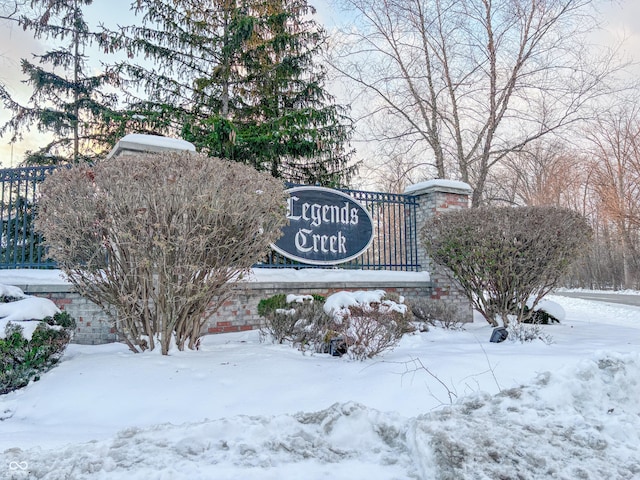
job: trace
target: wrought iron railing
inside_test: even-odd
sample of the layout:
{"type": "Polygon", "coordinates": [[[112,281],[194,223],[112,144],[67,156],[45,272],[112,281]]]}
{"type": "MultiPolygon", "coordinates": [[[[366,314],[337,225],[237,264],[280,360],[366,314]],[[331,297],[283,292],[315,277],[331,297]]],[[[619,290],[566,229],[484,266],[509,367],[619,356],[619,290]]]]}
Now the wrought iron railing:
{"type": "Polygon", "coordinates": [[[42,166],[8,169],[0,169],[0,217],[2,224],[2,229],[0,237],[0,268],[55,268],[55,263],[50,260],[45,260],[45,248],[41,245],[42,237],[34,232],[33,223],[37,201],[38,186],[55,167],[51,166],[42,166]]]}
{"type": "MultiPolygon", "coordinates": [[[[38,185],[57,167],[51,166],[41,166],[7,169],[0,169],[1,196],[0,201],[0,218],[2,222],[2,233],[0,237],[0,268],[55,268],[55,262],[45,259],[45,250],[42,244],[42,238],[33,230],[33,220],[37,206],[38,185]]],[[[416,207],[416,199],[409,195],[385,193],[356,190],[341,190],[355,199],[368,210],[373,220],[374,228],[374,240],[369,249],[355,260],[340,265],[341,268],[380,270],[394,270],[415,271],[420,269],[417,252],[416,207]]],[[[278,268],[308,268],[309,266],[293,261],[273,252],[261,263],[255,267],[278,268]]]]}
{"type": "MultiPolygon", "coordinates": [[[[341,191],[353,197],[369,212],[372,218],[374,227],[374,239],[372,244],[366,252],[354,260],[339,265],[340,268],[379,270],[420,271],[417,250],[417,237],[416,214],[417,202],[415,197],[410,195],[366,191],[358,190],[342,189],[341,191]]],[[[312,268],[312,266],[293,261],[273,251],[259,267],[278,268],[312,268]]]]}

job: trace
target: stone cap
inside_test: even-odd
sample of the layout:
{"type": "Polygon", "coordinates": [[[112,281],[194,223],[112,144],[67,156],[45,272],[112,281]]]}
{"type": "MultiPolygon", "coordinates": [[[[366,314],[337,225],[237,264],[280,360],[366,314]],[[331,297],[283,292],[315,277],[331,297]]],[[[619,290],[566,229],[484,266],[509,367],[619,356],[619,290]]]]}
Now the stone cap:
{"type": "Polygon", "coordinates": [[[456,194],[470,195],[473,191],[472,187],[468,184],[461,181],[441,179],[434,179],[408,186],[405,190],[405,194],[417,196],[437,192],[453,193],[456,194]]]}
{"type": "Polygon", "coordinates": [[[169,151],[186,151],[195,152],[195,146],[191,143],[184,140],[162,136],[142,134],[128,134],[119,140],[107,156],[107,159],[115,157],[123,154],[141,152],[146,152],[157,153],[169,151]]]}

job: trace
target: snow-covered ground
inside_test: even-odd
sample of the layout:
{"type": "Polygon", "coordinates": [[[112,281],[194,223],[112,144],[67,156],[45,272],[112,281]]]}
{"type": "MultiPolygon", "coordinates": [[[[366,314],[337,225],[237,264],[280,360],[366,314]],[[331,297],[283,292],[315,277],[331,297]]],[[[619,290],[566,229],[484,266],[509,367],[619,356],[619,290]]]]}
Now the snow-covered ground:
{"type": "Polygon", "coordinates": [[[489,343],[492,329],[479,317],[462,332],[438,329],[406,336],[396,350],[364,363],[326,355],[307,355],[287,346],[260,342],[257,331],[205,337],[200,352],[185,352],[132,354],[123,344],[92,346],[70,345],[60,364],[24,389],[0,397],[0,479],[230,479],[344,479],[354,480],[427,479],[640,479],[640,309],[561,297],[550,297],[564,308],[566,317],[562,324],[543,327],[554,343],[489,343]]]}

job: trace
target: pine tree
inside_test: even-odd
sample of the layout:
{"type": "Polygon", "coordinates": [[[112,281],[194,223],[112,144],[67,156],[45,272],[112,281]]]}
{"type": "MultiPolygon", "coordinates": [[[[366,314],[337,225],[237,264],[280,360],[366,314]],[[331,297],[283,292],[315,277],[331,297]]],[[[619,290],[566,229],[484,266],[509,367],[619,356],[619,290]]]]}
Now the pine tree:
{"type": "Polygon", "coordinates": [[[21,67],[27,83],[33,90],[27,104],[23,105],[13,97],[5,87],[0,86],[0,99],[14,115],[0,130],[0,134],[11,133],[11,142],[20,139],[24,132],[35,126],[39,132],[53,134],[53,140],[35,152],[28,152],[25,164],[53,164],[94,159],[110,149],[122,132],[122,121],[113,109],[116,104],[116,95],[103,92],[103,87],[114,83],[117,79],[107,72],[89,76],[85,49],[99,38],[99,34],[91,31],[84,18],[83,8],[92,4],[93,0],[31,0],[32,15],[22,15],[16,20],[26,30],[31,30],[36,38],[54,42],[56,46],[41,55],[34,55],[36,63],[22,58],[21,67]]]}
{"type": "Polygon", "coordinates": [[[118,66],[118,70],[140,85],[136,106],[143,109],[149,124],[170,133],[179,134],[208,154],[253,165],[257,169],[270,171],[274,176],[295,182],[345,185],[354,170],[348,163],[352,153],[348,147],[352,127],[344,108],[338,106],[324,88],[326,73],[315,61],[325,41],[325,33],[307,16],[312,10],[304,0],[141,0],[136,8],[144,13],[143,26],[126,28],[121,36],[113,35],[110,48],[126,48],[129,58],[142,54],[152,60],[154,68],[146,68],[127,62],[118,66]]]}

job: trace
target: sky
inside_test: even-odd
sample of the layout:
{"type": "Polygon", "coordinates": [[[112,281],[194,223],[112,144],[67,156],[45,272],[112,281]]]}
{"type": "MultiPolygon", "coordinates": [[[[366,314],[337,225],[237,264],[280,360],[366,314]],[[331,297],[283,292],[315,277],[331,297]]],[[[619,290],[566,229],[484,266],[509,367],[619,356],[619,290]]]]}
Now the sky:
{"type": "MultiPolygon", "coordinates": [[[[598,35],[598,42],[613,44],[625,38],[624,53],[636,61],[640,62],[640,2],[636,0],[604,0],[600,16],[606,31],[598,35]]],[[[29,93],[28,88],[21,84],[20,58],[29,58],[32,53],[42,53],[44,47],[27,32],[0,20],[0,81],[7,85],[11,92],[23,97],[29,93]]],[[[130,0],[95,0],[87,15],[89,19],[96,19],[112,26],[129,23],[133,15],[129,10],[130,0]]],[[[0,165],[7,167],[14,166],[20,162],[27,150],[33,150],[45,143],[37,131],[32,131],[22,140],[11,146],[6,137],[0,137],[0,165]]],[[[321,0],[310,3],[317,8],[317,21],[330,30],[350,18],[341,13],[332,0],[321,0]]],[[[10,113],[0,105],[0,125],[10,118],[10,113]]]]}

